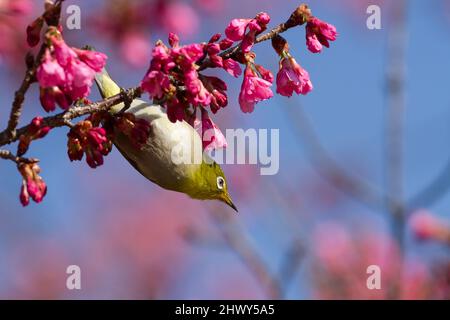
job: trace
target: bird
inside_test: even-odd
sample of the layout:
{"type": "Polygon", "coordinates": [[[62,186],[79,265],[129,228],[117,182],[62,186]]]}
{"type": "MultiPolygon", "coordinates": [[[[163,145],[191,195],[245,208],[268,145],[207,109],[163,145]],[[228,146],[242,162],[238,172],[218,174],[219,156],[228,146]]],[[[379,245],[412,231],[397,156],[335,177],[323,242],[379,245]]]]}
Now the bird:
{"type": "MultiPolygon", "coordinates": [[[[174,123],[169,120],[164,108],[159,105],[149,103],[140,99],[134,99],[125,112],[133,114],[137,119],[143,119],[147,121],[150,129],[148,139],[142,148],[138,149],[126,135],[116,130],[112,142],[127,161],[141,174],[146,178],[164,189],[184,193],[193,199],[204,200],[219,200],[238,212],[237,208],[233,202],[228,190],[227,180],[221,167],[210,156],[203,152],[201,138],[198,132],[189,124],[185,121],[178,121],[174,123]],[[192,161],[178,161],[176,155],[184,157],[188,156],[192,161]]],[[[104,68],[95,78],[96,83],[101,95],[104,99],[119,94],[122,90],[112,79],[104,68]]],[[[108,110],[112,116],[124,110],[125,103],[115,105],[108,110]]]]}

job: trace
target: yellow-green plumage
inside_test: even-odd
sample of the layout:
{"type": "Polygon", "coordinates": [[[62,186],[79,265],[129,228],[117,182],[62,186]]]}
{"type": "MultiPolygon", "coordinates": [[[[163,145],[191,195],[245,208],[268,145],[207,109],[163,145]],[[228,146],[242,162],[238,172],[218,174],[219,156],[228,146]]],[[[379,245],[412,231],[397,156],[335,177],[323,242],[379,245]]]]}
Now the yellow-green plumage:
{"type": "MultiPolygon", "coordinates": [[[[145,119],[150,125],[149,139],[142,149],[138,149],[132,144],[127,136],[117,131],[113,142],[122,154],[143,176],[165,189],[184,193],[195,199],[208,200],[219,200],[226,203],[237,211],[228,192],[225,176],[220,166],[211,160],[207,155],[203,155],[201,137],[186,121],[171,122],[162,108],[157,105],[152,105],[136,98],[127,111],[134,114],[138,118],[145,119]],[[188,155],[189,161],[179,162],[177,155],[188,155]]],[[[109,76],[106,71],[96,76],[96,81],[102,96],[106,98],[120,93],[120,88],[109,76]]],[[[114,114],[123,109],[123,103],[110,108],[110,112],[114,114]]]]}

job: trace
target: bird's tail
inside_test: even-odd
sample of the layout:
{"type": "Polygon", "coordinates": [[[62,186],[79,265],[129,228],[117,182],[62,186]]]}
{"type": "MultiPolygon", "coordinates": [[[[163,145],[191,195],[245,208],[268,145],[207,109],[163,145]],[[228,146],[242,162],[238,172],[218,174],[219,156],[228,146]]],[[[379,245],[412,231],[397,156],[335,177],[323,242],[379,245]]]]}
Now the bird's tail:
{"type": "MultiPolygon", "coordinates": [[[[96,74],[95,79],[98,88],[100,93],[103,98],[108,98],[115,95],[120,93],[121,91],[120,87],[112,80],[105,68],[101,71],[101,72],[96,74]]],[[[123,104],[119,104],[111,108],[110,111],[111,113],[115,113],[120,111],[123,107],[123,104]]]]}

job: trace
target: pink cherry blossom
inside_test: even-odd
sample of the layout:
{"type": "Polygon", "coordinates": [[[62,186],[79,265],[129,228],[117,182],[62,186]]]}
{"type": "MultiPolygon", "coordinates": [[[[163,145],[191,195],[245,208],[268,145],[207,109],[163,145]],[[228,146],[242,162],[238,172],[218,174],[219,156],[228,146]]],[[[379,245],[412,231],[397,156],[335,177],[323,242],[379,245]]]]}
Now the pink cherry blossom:
{"type": "Polygon", "coordinates": [[[238,41],[242,40],[241,45],[241,50],[245,53],[249,53],[254,44],[256,39],[256,35],[260,33],[265,30],[266,26],[270,20],[270,16],[265,12],[261,12],[253,19],[234,19],[230,22],[225,31],[227,38],[233,41],[238,41]]]}
{"type": "MultiPolygon", "coordinates": [[[[203,149],[207,151],[225,148],[227,144],[226,140],[223,134],[216,124],[210,118],[207,111],[202,108],[201,111],[201,130],[200,134],[202,138],[203,149]]],[[[200,127],[197,123],[196,128],[200,132],[200,127]]]]}
{"type": "Polygon", "coordinates": [[[217,43],[208,43],[206,47],[206,51],[208,55],[210,60],[213,64],[214,66],[219,67],[223,67],[223,59],[218,54],[221,50],[220,45],[217,43]]]}
{"type": "Polygon", "coordinates": [[[215,113],[221,108],[225,107],[228,103],[228,98],[226,93],[227,87],[226,83],[220,79],[216,77],[207,76],[201,75],[201,79],[206,89],[210,92],[211,96],[211,100],[210,107],[212,112],[215,113]]]}
{"type": "Polygon", "coordinates": [[[252,48],[255,42],[256,36],[258,33],[262,31],[262,27],[256,19],[253,19],[247,24],[249,31],[244,37],[241,44],[241,50],[245,53],[249,53],[252,48]]]}
{"type": "Polygon", "coordinates": [[[32,141],[44,138],[48,133],[51,129],[50,127],[43,124],[43,117],[35,117],[31,122],[25,134],[20,134],[17,155],[20,156],[24,155],[27,151],[32,141]]]}
{"type": "Polygon", "coordinates": [[[198,77],[197,71],[193,69],[189,71],[184,74],[185,78],[185,82],[188,93],[188,98],[189,102],[196,106],[208,106],[211,102],[211,96],[208,90],[207,91],[202,82],[198,77]]]}
{"type": "Polygon", "coordinates": [[[227,72],[233,76],[237,78],[238,77],[242,74],[242,70],[238,62],[232,59],[226,59],[224,60],[223,61],[223,69],[227,72]]]}
{"type": "Polygon", "coordinates": [[[152,97],[157,99],[161,99],[165,93],[169,90],[170,86],[170,81],[168,76],[160,71],[149,71],[144,78],[141,83],[141,88],[145,91],[149,93],[152,97]]]}
{"type": "Polygon", "coordinates": [[[224,7],[224,0],[195,0],[195,2],[201,9],[214,14],[222,12],[222,10],[224,7]]]}
{"type": "Polygon", "coordinates": [[[422,209],[415,212],[410,219],[409,223],[411,228],[413,232],[416,237],[422,240],[435,240],[450,243],[450,225],[441,219],[437,217],[430,212],[422,209]]]}
{"type": "Polygon", "coordinates": [[[71,129],[68,134],[68,156],[71,161],[80,160],[83,158],[83,154],[86,154],[86,162],[91,168],[95,168],[103,164],[103,156],[106,156],[111,150],[112,144],[108,137],[104,128],[94,127],[89,118],[78,123],[73,127],[71,129]]]}
{"type": "Polygon", "coordinates": [[[42,63],[39,66],[37,70],[37,78],[39,83],[41,87],[48,87],[57,86],[63,84],[66,78],[64,70],[58,63],[55,58],[52,57],[49,49],[46,49],[42,63]]]}
{"type": "Polygon", "coordinates": [[[166,3],[159,12],[159,20],[162,26],[164,26],[166,30],[179,34],[186,36],[190,36],[195,34],[199,27],[199,18],[196,12],[188,3],[179,1],[173,1],[169,2],[163,1],[166,3]]]}
{"type": "Polygon", "coordinates": [[[90,89],[94,81],[95,71],[88,66],[82,62],[78,60],[74,60],[67,69],[66,74],[70,82],[63,90],[67,92],[70,97],[74,100],[80,99],[86,97],[90,94],[90,89]]]}
{"type": "Polygon", "coordinates": [[[272,83],[257,76],[252,70],[250,66],[247,66],[244,75],[244,79],[241,87],[241,91],[239,97],[239,102],[241,109],[244,113],[249,113],[253,112],[256,103],[273,97],[273,93],[270,88],[272,83]]]}
{"type": "Polygon", "coordinates": [[[280,69],[277,75],[277,82],[276,80],[277,88],[277,93],[284,96],[291,97],[294,91],[298,94],[302,94],[305,95],[313,89],[313,86],[310,80],[308,72],[301,67],[292,57],[287,57],[282,59],[280,63],[280,69]]]}
{"type": "Polygon", "coordinates": [[[335,41],[337,37],[337,33],[336,28],[332,25],[320,20],[320,19],[314,17],[307,23],[306,30],[306,34],[307,46],[310,51],[314,53],[322,52],[322,46],[329,47],[329,41],[335,41]]]}
{"type": "Polygon", "coordinates": [[[169,35],[168,40],[171,47],[178,47],[179,45],[179,39],[178,35],[172,32],[170,32],[169,35]]]}
{"type": "Polygon", "coordinates": [[[234,41],[228,38],[224,38],[226,39],[222,39],[219,43],[221,50],[225,50],[231,47],[234,43],[234,41]]]}
{"type": "Polygon", "coordinates": [[[181,121],[185,119],[186,115],[185,110],[185,106],[175,97],[166,102],[168,103],[166,105],[167,111],[167,115],[170,121],[172,122],[181,121]]]}
{"type": "Polygon", "coordinates": [[[271,18],[270,17],[266,12],[262,12],[258,14],[255,19],[256,19],[259,25],[263,26],[267,25],[270,21],[271,18]]]}
{"type": "Polygon", "coordinates": [[[67,45],[63,39],[58,39],[55,37],[52,38],[52,42],[54,49],[54,55],[56,58],[58,62],[62,67],[66,67],[72,60],[76,58],[76,54],[74,50],[73,50],[67,45]]]}
{"type": "Polygon", "coordinates": [[[152,58],[149,71],[150,70],[160,70],[166,73],[168,73],[174,66],[175,68],[175,63],[172,56],[171,55],[171,51],[164,45],[160,44],[160,45],[155,46],[152,51],[152,58]]]}
{"type": "Polygon", "coordinates": [[[271,71],[267,69],[260,65],[256,64],[255,63],[255,68],[256,68],[258,72],[264,80],[266,80],[272,83],[273,83],[274,77],[271,71]]]}
{"type": "Polygon", "coordinates": [[[30,24],[28,25],[26,30],[27,38],[27,43],[30,47],[34,47],[35,46],[39,43],[40,39],[40,35],[42,27],[43,27],[44,21],[43,17],[41,16],[36,19],[30,24]]]}
{"type": "Polygon", "coordinates": [[[235,41],[239,41],[243,39],[245,34],[245,30],[246,30],[248,23],[253,19],[233,19],[225,29],[225,33],[228,39],[235,41]]]}
{"type": "Polygon", "coordinates": [[[185,64],[190,64],[194,63],[198,60],[204,56],[204,48],[202,44],[200,44],[194,43],[196,44],[192,44],[181,47],[178,51],[176,48],[172,51],[174,56],[177,57],[182,57],[185,64]]]}
{"type": "Polygon", "coordinates": [[[69,100],[59,87],[55,86],[51,87],[45,88],[40,87],[40,101],[45,111],[50,112],[55,110],[57,104],[63,109],[67,109],[70,105],[71,102],[69,100]]]}
{"type": "Polygon", "coordinates": [[[100,52],[84,50],[69,47],[61,37],[53,36],[50,40],[52,45],[47,48],[43,58],[37,70],[37,78],[41,88],[40,93],[40,97],[41,103],[46,111],[53,111],[57,103],[61,108],[66,109],[73,101],[87,97],[90,93],[90,89],[94,81],[95,73],[102,70],[106,62],[107,56],[100,52]]]}
{"type": "Polygon", "coordinates": [[[79,59],[83,62],[89,67],[96,72],[100,72],[103,68],[106,63],[107,56],[103,53],[90,50],[83,50],[75,48],[73,48],[79,59]]]}
{"type": "Polygon", "coordinates": [[[47,186],[43,180],[39,175],[40,169],[37,163],[22,163],[18,165],[18,169],[21,174],[23,179],[20,196],[20,200],[23,206],[28,206],[30,197],[37,203],[41,202],[46,194],[47,190],[47,186]]]}
{"type": "Polygon", "coordinates": [[[134,32],[129,32],[124,35],[122,39],[119,43],[120,47],[120,53],[127,63],[136,68],[141,68],[146,66],[148,62],[148,58],[151,53],[152,47],[146,35],[134,32]]]}

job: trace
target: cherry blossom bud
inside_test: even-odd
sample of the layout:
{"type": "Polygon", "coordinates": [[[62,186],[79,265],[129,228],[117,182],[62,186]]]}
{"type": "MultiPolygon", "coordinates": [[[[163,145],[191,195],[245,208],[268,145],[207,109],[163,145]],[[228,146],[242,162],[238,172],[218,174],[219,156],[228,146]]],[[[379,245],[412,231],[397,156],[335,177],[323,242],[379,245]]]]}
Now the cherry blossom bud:
{"type": "Polygon", "coordinates": [[[223,69],[233,76],[237,78],[238,77],[242,74],[242,70],[238,62],[232,59],[227,59],[223,60],[223,69]]]}
{"type": "Polygon", "coordinates": [[[295,60],[295,59],[289,56],[290,57],[283,58],[280,63],[280,69],[277,75],[277,88],[276,92],[281,95],[291,97],[294,91],[298,94],[302,94],[305,95],[313,89],[313,86],[309,77],[309,73],[300,66],[295,60]]]}
{"type": "Polygon", "coordinates": [[[43,138],[47,135],[51,128],[48,126],[44,126],[42,122],[44,118],[40,117],[35,117],[32,121],[26,133],[21,135],[19,138],[19,142],[17,156],[21,156],[26,153],[30,145],[31,141],[43,138]]]}
{"type": "Polygon", "coordinates": [[[215,123],[211,119],[208,114],[206,110],[202,108],[201,111],[201,124],[197,123],[193,124],[199,132],[201,127],[201,131],[199,133],[202,138],[203,149],[207,151],[225,148],[227,144],[226,140],[223,134],[215,123]]]}
{"type": "Polygon", "coordinates": [[[221,34],[219,33],[217,33],[213,35],[210,39],[208,43],[214,43],[218,41],[221,38],[221,34]]]}
{"type": "Polygon", "coordinates": [[[266,12],[262,12],[258,14],[255,19],[256,19],[259,25],[263,26],[267,25],[270,21],[270,17],[266,12]]]}
{"type": "Polygon", "coordinates": [[[150,124],[144,119],[136,118],[134,114],[125,112],[125,113],[117,118],[115,124],[116,129],[127,136],[130,140],[133,145],[139,150],[146,144],[149,137],[150,129],[150,124]]]}
{"type": "Polygon", "coordinates": [[[198,74],[196,70],[190,70],[184,74],[184,79],[188,95],[188,101],[195,106],[206,106],[210,104],[211,98],[210,93],[206,89],[203,84],[198,77],[198,74]]]}
{"type": "Polygon", "coordinates": [[[91,168],[95,168],[103,164],[103,156],[106,156],[112,150],[112,141],[107,137],[105,128],[94,127],[90,120],[85,120],[76,124],[68,133],[68,156],[71,161],[77,160],[81,160],[83,156],[83,153],[86,154],[86,162],[91,168]]]}
{"type": "Polygon", "coordinates": [[[211,102],[210,107],[212,112],[215,113],[221,108],[225,107],[228,103],[228,98],[226,94],[227,87],[226,83],[217,77],[205,76],[201,75],[201,79],[206,89],[210,92],[211,96],[211,102]]]}
{"type": "Polygon", "coordinates": [[[54,57],[52,57],[48,48],[47,48],[44,55],[42,62],[37,69],[37,74],[36,76],[40,86],[45,88],[50,87],[56,86],[64,84],[66,77],[64,70],[54,57]]]}
{"type": "Polygon", "coordinates": [[[60,32],[53,28],[54,32],[50,38],[51,45],[46,50],[42,60],[37,69],[37,79],[40,85],[40,96],[41,104],[47,112],[54,111],[57,103],[62,109],[66,109],[71,105],[73,101],[86,98],[89,94],[94,81],[95,73],[102,70],[106,62],[107,56],[102,53],[90,50],[83,50],[75,48],[70,48],[61,37],[60,32]]]}
{"type": "Polygon", "coordinates": [[[141,82],[141,86],[142,90],[148,93],[152,97],[158,99],[162,99],[165,93],[169,92],[170,86],[170,80],[167,75],[160,71],[151,71],[146,74],[144,78],[141,82]]]}
{"type": "Polygon", "coordinates": [[[25,181],[22,181],[22,183],[20,195],[20,201],[21,203],[24,207],[28,205],[30,200],[29,194],[27,189],[25,181]]]}
{"type": "Polygon", "coordinates": [[[225,33],[228,39],[235,41],[243,40],[247,26],[252,19],[233,19],[229,24],[225,30],[225,33]]]}
{"type": "Polygon", "coordinates": [[[41,202],[45,195],[47,191],[47,187],[43,179],[39,176],[40,170],[39,166],[35,163],[21,163],[18,165],[18,169],[21,174],[23,178],[22,186],[21,187],[20,200],[23,206],[28,206],[30,198],[37,203],[41,202]]]}
{"type": "Polygon", "coordinates": [[[171,33],[170,31],[168,40],[171,47],[178,47],[179,45],[179,39],[178,35],[172,32],[171,33]]]}
{"type": "Polygon", "coordinates": [[[308,5],[304,4],[301,4],[291,15],[287,22],[285,22],[289,25],[293,25],[294,26],[298,25],[302,25],[307,22],[310,18],[312,14],[310,9],[309,9],[308,5]]]}
{"type": "Polygon", "coordinates": [[[170,121],[175,123],[177,121],[181,121],[185,120],[186,114],[185,110],[185,106],[175,97],[174,97],[168,101],[167,102],[166,106],[167,110],[167,115],[170,121]]]}
{"type": "Polygon", "coordinates": [[[226,38],[222,40],[219,43],[221,50],[225,50],[229,48],[233,45],[234,41],[230,39],[226,38]]]}
{"type": "Polygon", "coordinates": [[[55,98],[52,94],[52,88],[40,88],[40,101],[45,111],[50,112],[55,110],[56,106],[56,102],[55,98]]]}
{"type": "Polygon", "coordinates": [[[248,113],[253,112],[256,103],[273,97],[273,93],[270,88],[272,83],[257,76],[253,71],[249,64],[248,64],[244,74],[244,79],[241,87],[241,91],[239,97],[239,102],[241,109],[244,113],[248,113]]]}
{"type": "Polygon", "coordinates": [[[277,54],[281,56],[285,53],[289,52],[289,45],[286,39],[279,35],[278,35],[273,38],[272,39],[272,45],[277,54]]]}
{"type": "Polygon", "coordinates": [[[44,20],[42,16],[40,16],[29,25],[28,25],[26,30],[27,38],[27,42],[30,47],[34,47],[39,43],[41,30],[43,26],[44,20]]]}
{"type": "Polygon", "coordinates": [[[450,244],[450,225],[446,223],[431,213],[425,210],[419,210],[414,213],[410,219],[409,223],[414,234],[418,239],[423,240],[435,240],[444,242],[450,244]]]}
{"type": "Polygon", "coordinates": [[[83,50],[75,48],[73,48],[79,59],[83,62],[89,67],[96,72],[100,72],[102,70],[106,63],[107,56],[103,53],[90,50],[83,50]]]}
{"type": "Polygon", "coordinates": [[[336,28],[332,25],[322,21],[320,19],[313,17],[308,22],[306,28],[306,40],[308,49],[313,53],[317,53],[322,51],[322,46],[329,47],[329,41],[335,41],[337,37],[337,33],[336,28]]]}
{"type": "Polygon", "coordinates": [[[217,55],[221,50],[220,45],[216,43],[209,43],[206,48],[208,54],[211,55],[217,55]]]}
{"type": "Polygon", "coordinates": [[[268,81],[271,83],[273,83],[274,77],[271,71],[267,69],[260,65],[256,64],[255,63],[255,67],[258,72],[264,80],[268,81]]]}

